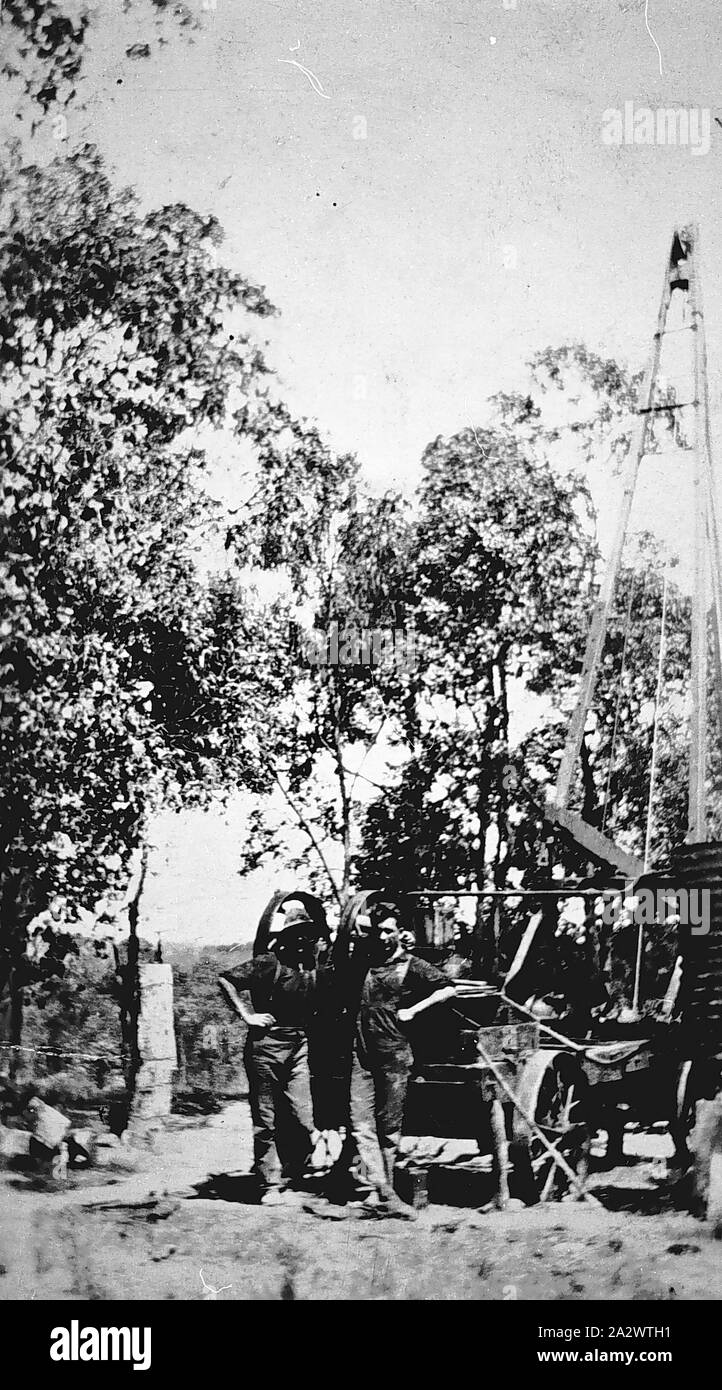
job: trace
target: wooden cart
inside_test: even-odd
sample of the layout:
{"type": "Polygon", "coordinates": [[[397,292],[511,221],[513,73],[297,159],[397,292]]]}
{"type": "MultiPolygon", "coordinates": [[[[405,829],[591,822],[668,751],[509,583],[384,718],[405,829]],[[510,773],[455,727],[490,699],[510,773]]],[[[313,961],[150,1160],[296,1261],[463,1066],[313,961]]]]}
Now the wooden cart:
{"type": "MultiPolygon", "coordinates": [[[[529,1203],[562,1197],[574,1184],[570,1174],[576,1176],[578,1196],[584,1190],[591,1133],[588,1115],[588,1085],[581,1059],[562,1047],[543,1047],[538,1025],[519,1019],[472,1028],[470,1021],[478,995],[460,993],[457,1000],[470,1023],[465,1038],[473,1041],[478,1055],[475,1061],[422,1061],[411,1081],[404,1132],[474,1139],[481,1155],[491,1153],[498,1205],[504,1208],[511,1192],[529,1203]]],[[[484,996],[485,1011],[495,1006],[497,1018],[513,1016],[513,1009],[497,991],[484,996]]]]}

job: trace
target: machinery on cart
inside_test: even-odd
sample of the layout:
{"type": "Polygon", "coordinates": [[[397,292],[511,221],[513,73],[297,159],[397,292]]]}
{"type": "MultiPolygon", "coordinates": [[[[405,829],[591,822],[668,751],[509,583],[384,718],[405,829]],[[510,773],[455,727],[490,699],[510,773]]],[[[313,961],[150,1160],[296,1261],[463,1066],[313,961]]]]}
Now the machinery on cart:
{"type": "MultiPolygon", "coordinates": [[[[696,968],[695,938],[683,933],[664,1000],[638,1001],[641,1008],[625,1021],[597,1016],[584,1031],[571,1032],[565,1021],[538,1017],[523,999],[528,989],[532,994],[535,969],[533,946],[543,913],[535,911],[502,985],[467,979],[456,980],[456,1000],[428,1017],[412,1036],[416,1066],[407,1101],[405,1134],[474,1139],[481,1155],[492,1155],[498,1203],[503,1206],[511,1193],[529,1202],[553,1200],[571,1191],[584,1197],[591,1141],[602,1129],[607,1135],[605,1162],[610,1166],[621,1160],[624,1125],[634,1120],[641,1128],[665,1121],[675,1147],[674,1168],[683,1171],[689,1166],[698,1102],[711,1101],[719,1088],[720,1070],[715,1051],[719,1031],[709,1013],[709,986],[716,973],[696,968]]],[[[374,899],[390,896],[378,890],[356,895],[345,908],[333,952],[338,956],[363,947],[362,923],[374,899]]],[[[398,900],[403,923],[415,932],[415,950],[424,955],[429,946],[419,925],[419,899],[476,896],[461,890],[433,894],[418,890],[398,900]]],[[[556,901],[580,896],[580,888],[558,886],[541,890],[510,890],[508,895],[537,907],[541,896],[556,901]]],[[[717,1211],[716,1163],[703,1184],[709,1209],[717,1211]]],[[[718,860],[720,909],[722,905],[722,850],[708,846],[707,860],[718,860]]],[[[719,954],[719,977],[722,982],[722,941],[710,948],[719,954]]],[[[583,896],[598,898],[600,888],[581,889],[583,896]]]]}
{"type": "Polygon", "coordinates": [[[647,1116],[660,1104],[663,1118],[670,1118],[678,1154],[684,1158],[688,1139],[695,1153],[698,1197],[715,1223],[722,1221],[722,846],[709,838],[708,794],[710,775],[708,713],[713,685],[719,735],[722,731],[722,557],[712,456],[705,334],[699,271],[699,237],[695,226],[675,230],[665,268],[659,311],[622,478],[622,497],[614,539],[588,631],[577,699],[569,724],[554,793],[545,810],[549,821],[574,839],[596,865],[607,864],[611,876],[624,878],[631,893],[652,875],[678,893],[703,892],[706,900],[704,931],[686,926],[681,935],[677,998],[665,1018],[648,1020],[641,1014],[641,973],[645,928],[640,921],[631,1015],[638,1036],[631,1038],[618,1028],[606,1061],[599,1065],[600,1053],[585,1043],[585,1070],[593,1097],[607,1097],[596,1109],[608,1114],[613,1100],[647,1116]],[[652,730],[652,744],[643,856],[631,855],[573,809],[574,778],[591,711],[640,468],[645,458],[654,455],[653,423],[658,414],[674,422],[678,451],[693,461],[694,530],[689,693],[688,835],[668,867],[651,865],[658,753],[659,717],[665,670],[667,577],[664,585],[652,730]],[[686,335],[691,347],[692,399],[660,394],[660,367],[664,342],[669,333],[686,335]],[[677,327],[667,327],[672,299],[682,308],[677,327]],[[714,654],[711,682],[708,668],[710,647],[714,654]],[[669,1095],[674,1085],[674,1108],[670,1116],[669,1095]]]}
{"type": "MultiPolygon", "coordinates": [[[[551,898],[610,891],[633,898],[650,881],[675,894],[703,893],[707,902],[703,927],[684,926],[668,990],[659,1010],[644,1010],[641,990],[646,922],[639,920],[633,994],[626,1018],[589,1017],[581,1034],[570,1024],[537,1020],[538,1038],[518,1030],[535,1018],[518,995],[512,1005],[514,964],[499,993],[463,1000],[469,1021],[480,1025],[476,1034],[477,1062],[429,1059],[419,1070],[419,1085],[464,1084],[463,1067],[477,1065],[483,1074],[480,1087],[489,1100],[503,1200],[503,1141],[523,1142],[539,1196],[551,1196],[561,1170],[571,1182],[571,1169],[582,1175],[589,1143],[581,1137],[603,1127],[609,1135],[608,1157],[620,1156],[624,1119],[667,1120],[680,1167],[694,1150],[698,1197],[715,1223],[722,1220],[722,844],[708,840],[708,649],[711,628],[718,727],[722,734],[722,556],[712,462],[705,338],[698,265],[698,234],[694,227],[675,231],[665,269],[659,313],[622,478],[621,506],[606,569],[589,626],[577,699],[569,723],[554,794],[543,809],[544,820],[586,857],[595,886],[552,884],[545,891],[551,898]],[[670,866],[652,866],[660,702],[663,693],[667,578],[663,594],[643,856],[630,853],[574,809],[575,773],[586,734],[642,461],[654,451],[652,426],[658,412],[681,423],[685,409],[693,412],[691,430],[678,423],[675,435],[681,451],[694,459],[694,582],[691,602],[690,731],[687,838],[670,866]],[[665,337],[688,331],[692,345],[693,400],[678,400],[660,396],[660,365],[665,337]],[[682,301],[681,327],[667,328],[672,298],[682,301]],[[499,1107],[506,1110],[506,1124],[501,1124],[499,1107]]],[[[520,948],[529,955],[534,934],[531,925],[520,948]]]]}

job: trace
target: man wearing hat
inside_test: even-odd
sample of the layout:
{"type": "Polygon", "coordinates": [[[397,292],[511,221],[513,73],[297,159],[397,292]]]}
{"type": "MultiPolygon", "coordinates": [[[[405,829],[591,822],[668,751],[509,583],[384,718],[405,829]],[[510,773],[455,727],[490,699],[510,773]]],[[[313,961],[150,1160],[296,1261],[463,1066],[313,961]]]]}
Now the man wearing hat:
{"type": "Polygon", "coordinates": [[[269,949],[219,976],[219,983],[227,999],[249,1027],[243,1057],[248,1080],[254,1143],[254,1170],[262,1186],[262,1202],[271,1205],[290,1200],[286,1191],[298,1181],[320,1136],[314,1125],[308,1066],[307,1028],[313,1011],[316,972],[303,966],[313,961],[316,928],[303,905],[289,904],[269,943],[269,949]]]}

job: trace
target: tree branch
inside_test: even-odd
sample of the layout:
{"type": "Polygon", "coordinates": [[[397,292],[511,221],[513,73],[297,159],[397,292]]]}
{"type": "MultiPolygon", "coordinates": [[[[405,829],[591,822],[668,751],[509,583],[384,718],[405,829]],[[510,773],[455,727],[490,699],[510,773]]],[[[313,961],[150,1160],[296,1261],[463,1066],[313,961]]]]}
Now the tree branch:
{"type": "Polygon", "coordinates": [[[319,858],[329,881],[333,893],[338,905],[342,907],[342,898],[325,856],[309,822],[295,802],[281,780],[276,770],[267,759],[263,759],[264,764],[268,769],[272,778],[280,789],[287,803],[293,812],[305,834],[307,835],[319,858]]]}

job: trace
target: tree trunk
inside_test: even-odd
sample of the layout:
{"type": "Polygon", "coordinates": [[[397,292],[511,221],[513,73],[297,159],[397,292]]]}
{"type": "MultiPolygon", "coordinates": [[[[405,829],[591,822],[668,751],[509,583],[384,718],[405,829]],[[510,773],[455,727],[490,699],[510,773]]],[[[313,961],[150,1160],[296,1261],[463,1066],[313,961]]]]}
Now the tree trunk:
{"type": "MultiPolygon", "coordinates": [[[[490,661],[488,669],[488,680],[490,696],[482,736],[477,809],[480,846],[476,856],[475,877],[477,891],[483,891],[486,886],[486,837],[491,822],[490,807],[493,779],[493,773],[489,751],[495,735],[497,723],[497,712],[494,706],[494,663],[490,661]]],[[[473,972],[484,979],[493,979],[496,965],[493,912],[489,899],[478,898],[476,902],[473,955],[473,972]]]]}
{"type": "Polygon", "coordinates": [[[348,901],[351,871],[351,806],[346,778],[341,740],[341,707],[342,695],[338,687],[338,674],[332,671],[330,690],[331,703],[333,712],[333,751],[341,809],[342,851],[343,858],[342,869],[341,895],[342,905],[348,901]]]}
{"type": "Polygon", "coordinates": [[[20,1068],[21,1058],[20,1048],[22,1043],[24,993],[22,985],[17,982],[17,972],[12,970],[9,981],[8,1039],[10,1046],[10,1052],[8,1069],[11,1080],[15,1078],[20,1068]]]}
{"type": "Polygon", "coordinates": [[[351,865],[351,810],[339,737],[337,730],[334,743],[338,782],[341,806],[342,826],[342,847],[343,859],[341,891],[343,902],[347,901],[349,892],[351,865]]]}
{"type": "MultiPolygon", "coordinates": [[[[19,880],[5,882],[2,897],[2,927],[0,933],[1,948],[0,956],[0,1039],[9,1045],[7,1063],[9,1075],[14,1078],[18,1070],[21,1055],[19,1051],[22,1041],[23,1006],[24,1000],[23,989],[17,969],[25,954],[26,940],[20,903],[23,895],[19,892],[19,880]]],[[[0,1065],[4,1059],[0,1058],[0,1065]]]]}
{"type": "MultiPolygon", "coordinates": [[[[508,820],[509,798],[506,771],[509,756],[508,747],[508,730],[509,718],[506,670],[506,648],[502,648],[497,655],[496,667],[498,678],[498,736],[503,745],[503,752],[497,756],[496,773],[497,801],[497,815],[496,819],[497,841],[493,870],[493,883],[496,890],[501,891],[506,885],[506,863],[508,856],[509,825],[508,820]]],[[[500,968],[503,924],[505,920],[505,903],[500,899],[494,899],[493,909],[494,970],[498,972],[500,968]]]]}
{"type": "Polygon", "coordinates": [[[148,852],[146,843],[142,845],[140,871],[136,890],[128,905],[129,932],[127,948],[127,962],[123,971],[122,1008],[122,1028],[126,1065],[126,1081],[128,1110],[132,1106],[138,1073],[141,1063],[138,1038],[138,1029],[140,1010],[139,944],[138,934],[139,906],[146,879],[148,852]]]}

